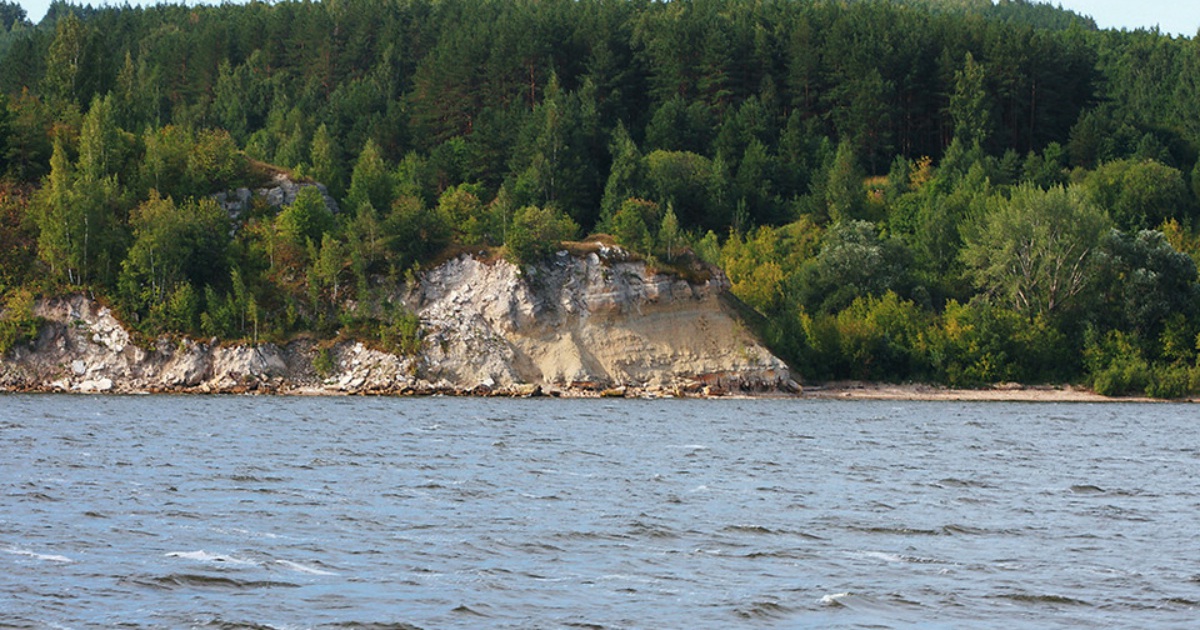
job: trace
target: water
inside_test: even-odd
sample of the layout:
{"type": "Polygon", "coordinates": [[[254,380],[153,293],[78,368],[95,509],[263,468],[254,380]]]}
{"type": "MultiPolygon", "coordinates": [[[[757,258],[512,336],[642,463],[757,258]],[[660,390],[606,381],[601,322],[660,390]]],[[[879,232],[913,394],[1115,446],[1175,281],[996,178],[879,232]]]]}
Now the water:
{"type": "Polygon", "coordinates": [[[1200,444],[1192,406],[763,401],[604,401],[342,398],[0,396],[0,628],[909,628],[1194,627],[1200,598],[1200,547],[1195,534],[1199,500],[1200,444]]]}

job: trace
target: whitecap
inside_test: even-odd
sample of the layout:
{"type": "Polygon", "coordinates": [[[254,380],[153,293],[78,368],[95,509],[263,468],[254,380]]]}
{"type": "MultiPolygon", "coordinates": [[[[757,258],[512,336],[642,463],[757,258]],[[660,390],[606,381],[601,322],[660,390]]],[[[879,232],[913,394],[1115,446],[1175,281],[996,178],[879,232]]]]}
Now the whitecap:
{"type": "Polygon", "coordinates": [[[819,600],[821,604],[828,605],[834,605],[839,604],[839,600],[850,596],[850,592],[843,592],[841,593],[829,594],[825,595],[819,600]]]}
{"type": "Polygon", "coordinates": [[[337,573],[303,565],[302,564],[286,560],[278,559],[280,560],[275,560],[275,563],[298,572],[314,575],[332,576],[337,575],[337,573]]]}
{"type": "Polygon", "coordinates": [[[66,556],[53,554],[43,554],[27,550],[14,547],[8,547],[3,549],[4,552],[16,555],[28,557],[43,561],[66,563],[75,562],[66,556]]]}
{"type": "Polygon", "coordinates": [[[203,550],[199,550],[188,552],[167,552],[165,556],[201,562],[226,564],[235,565],[256,565],[260,563],[251,560],[218,554],[209,553],[203,550]]]}
{"type": "Polygon", "coordinates": [[[875,551],[870,551],[866,552],[861,552],[855,555],[865,558],[869,558],[881,560],[886,562],[895,563],[903,562],[904,558],[897,554],[875,551]]]}

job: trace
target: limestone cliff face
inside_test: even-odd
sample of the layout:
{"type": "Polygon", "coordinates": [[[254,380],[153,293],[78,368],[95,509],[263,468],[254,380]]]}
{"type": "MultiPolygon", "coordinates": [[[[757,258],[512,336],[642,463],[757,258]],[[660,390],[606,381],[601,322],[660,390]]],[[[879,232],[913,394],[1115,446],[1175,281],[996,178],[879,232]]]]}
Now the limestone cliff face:
{"type": "Polygon", "coordinates": [[[465,255],[423,273],[417,286],[405,291],[407,306],[420,316],[424,333],[423,350],[415,357],[398,357],[346,341],[327,350],[335,368],[320,376],[312,365],[319,349],[313,341],[247,346],[200,341],[160,339],[150,349],[134,346],[127,331],[107,308],[82,296],[41,301],[37,313],[47,320],[37,340],[0,358],[0,389],[129,392],[152,391],[237,392],[510,393],[556,392],[703,393],[789,391],[795,388],[786,365],[757,342],[726,305],[727,280],[717,271],[708,282],[696,283],[649,271],[644,263],[623,260],[619,250],[601,250],[579,258],[562,252],[551,261],[522,271],[506,261],[485,262],[465,255]]]}
{"type": "Polygon", "coordinates": [[[533,383],[576,388],[627,386],[646,388],[670,388],[702,383],[725,389],[773,390],[786,387],[790,379],[787,367],[756,341],[721,301],[729,285],[719,272],[704,284],[693,284],[677,277],[651,273],[644,263],[602,259],[603,251],[578,258],[562,252],[551,262],[522,272],[504,261],[490,264],[465,256],[427,272],[413,300],[427,331],[424,369],[429,375],[456,383],[476,383],[488,386],[533,383]]]}

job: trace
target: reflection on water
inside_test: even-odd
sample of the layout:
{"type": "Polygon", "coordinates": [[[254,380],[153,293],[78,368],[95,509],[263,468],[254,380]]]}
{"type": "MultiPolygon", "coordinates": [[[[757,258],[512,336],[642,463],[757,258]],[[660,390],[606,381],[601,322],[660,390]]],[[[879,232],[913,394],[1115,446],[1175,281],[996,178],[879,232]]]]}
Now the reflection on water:
{"type": "Polygon", "coordinates": [[[1067,627],[1191,627],[1200,601],[1200,548],[1194,541],[1200,450],[1192,407],[1175,405],[1056,405],[796,401],[595,401],[447,399],[0,396],[0,627],[390,628],[1067,627]]]}

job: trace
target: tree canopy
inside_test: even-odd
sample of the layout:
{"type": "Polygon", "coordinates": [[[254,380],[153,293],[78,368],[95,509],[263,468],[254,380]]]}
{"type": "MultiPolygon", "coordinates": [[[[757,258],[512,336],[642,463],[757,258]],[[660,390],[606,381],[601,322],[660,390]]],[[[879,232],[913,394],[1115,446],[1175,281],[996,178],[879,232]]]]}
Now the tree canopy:
{"type": "Polygon", "coordinates": [[[684,270],[699,256],[726,269],[735,294],[764,315],[762,333],[777,352],[810,378],[920,378],[974,384],[1003,379],[1079,379],[1111,391],[1200,392],[1195,262],[1200,256],[1200,42],[1149,31],[1102,31],[1087,18],[1044,4],[1014,1],[622,0],[366,0],[97,8],[56,2],[36,26],[15,3],[0,1],[0,293],[22,306],[30,293],[88,289],[109,297],[142,332],[283,338],[304,331],[393,337],[415,325],[388,301],[396,286],[449,252],[489,249],[525,264],[552,253],[564,239],[603,231],[656,268],[684,270]],[[282,174],[303,185],[294,202],[275,209],[258,200],[232,210],[215,202],[215,194],[267,184],[282,174]]]}

